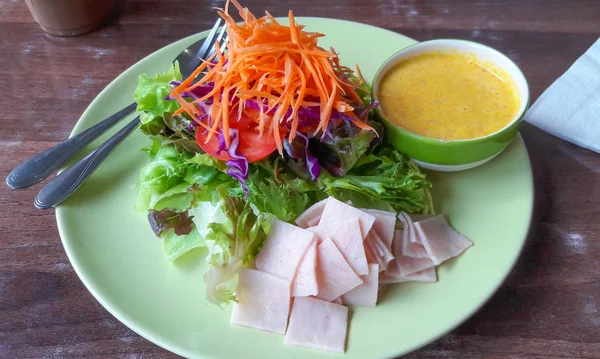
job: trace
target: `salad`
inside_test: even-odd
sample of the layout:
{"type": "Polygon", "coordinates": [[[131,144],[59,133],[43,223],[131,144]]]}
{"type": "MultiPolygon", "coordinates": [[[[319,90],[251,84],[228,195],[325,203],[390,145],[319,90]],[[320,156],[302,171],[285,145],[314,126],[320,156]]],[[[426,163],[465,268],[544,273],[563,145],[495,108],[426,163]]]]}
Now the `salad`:
{"type": "Polygon", "coordinates": [[[162,243],[167,260],[172,261],[195,248],[205,247],[210,268],[204,276],[208,301],[220,306],[236,301],[235,285],[239,271],[252,265],[270,231],[274,219],[292,224],[309,207],[330,196],[358,207],[413,214],[433,213],[428,181],[417,165],[387,143],[384,129],[377,121],[372,110],[379,105],[359,70],[344,66],[334,48],[327,50],[319,47],[318,40],[323,34],[306,31],[289,12],[289,25],[282,25],[268,13],[259,18],[232,0],[217,12],[226,22],[229,41],[224,52],[217,51],[202,63],[190,77],[183,79],[177,63],[154,76],[141,75],[134,97],[141,115],[141,131],[153,141],[145,150],[150,160],[139,173],[136,208],[147,214],[151,228],[162,243]],[[229,12],[230,3],[235,6],[242,21],[238,23],[229,12]]]}

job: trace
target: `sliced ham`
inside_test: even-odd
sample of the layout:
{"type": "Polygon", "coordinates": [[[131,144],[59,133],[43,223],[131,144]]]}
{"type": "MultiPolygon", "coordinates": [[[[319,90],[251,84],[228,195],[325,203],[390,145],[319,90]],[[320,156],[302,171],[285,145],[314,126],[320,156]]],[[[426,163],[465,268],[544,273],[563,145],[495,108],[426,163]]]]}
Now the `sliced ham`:
{"type": "Polygon", "coordinates": [[[254,328],[279,334],[285,334],[290,306],[290,282],[271,274],[251,269],[242,269],[238,275],[237,294],[238,302],[234,304],[231,316],[231,323],[234,324],[254,328]]]}
{"type": "Polygon", "coordinates": [[[318,286],[316,274],[317,256],[317,248],[318,242],[315,238],[307,250],[300,264],[297,272],[292,284],[292,289],[291,294],[293,297],[317,295],[318,291],[318,286]]]}
{"type": "Polygon", "coordinates": [[[367,260],[368,263],[371,264],[376,264],[378,263],[377,259],[378,257],[377,255],[373,253],[373,249],[371,243],[370,245],[370,241],[366,241],[366,239],[364,243],[365,247],[365,253],[367,260]]]}
{"type": "Polygon", "coordinates": [[[338,304],[342,305],[343,303],[341,297],[339,297],[335,299],[330,302],[338,304]]]}
{"type": "Polygon", "coordinates": [[[322,226],[321,229],[317,226],[312,226],[305,229],[312,232],[315,234],[318,244],[319,244],[328,239],[330,239],[330,237],[323,231],[322,230],[322,226]]]}
{"type": "Polygon", "coordinates": [[[377,302],[379,279],[379,264],[371,264],[369,267],[369,274],[361,277],[363,279],[363,283],[342,296],[342,301],[345,305],[352,306],[375,306],[377,302]]]}
{"type": "Polygon", "coordinates": [[[464,236],[453,229],[447,222],[443,215],[439,215],[416,223],[415,228],[427,253],[432,261],[437,265],[448,259],[458,255],[474,244],[464,236]]]}
{"type": "Polygon", "coordinates": [[[383,211],[374,209],[361,209],[365,212],[375,217],[375,221],[372,228],[386,244],[389,251],[393,250],[392,249],[392,244],[396,222],[396,213],[392,212],[383,211]]]}
{"type": "Polygon", "coordinates": [[[402,241],[402,253],[406,256],[416,258],[427,258],[428,256],[424,246],[420,242],[416,243],[411,242],[409,239],[412,233],[408,234],[404,233],[402,241]]]}
{"type": "Polygon", "coordinates": [[[371,240],[375,248],[379,254],[386,263],[394,259],[395,257],[388,248],[387,244],[381,238],[377,233],[372,230],[368,234],[367,240],[371,240]]]}
{"type": "Polygon", "coordinates": [[[380,274],[379,283],[384,284],[396,283],[411,282],[436,282],[437,278],[436,274],[435,267],[431,267],[420,272],[418,272],[405,276],[390,276],[387,272],[380,274]]]}
{"type": "Polygon", "coordinates": [[[381,240],[377,234],[372,230],[371,230],[367,236],[368,237],[364,240],[371,242],[373,246],[373,248],[377,254],[380,257],[384,255],[384,251],[381,244],[381,240]]]}
{"type": "Polygon", "coordinates": [[[345,259],[332,240],[328,239],[318,246],[317,255],[317,280],[319,284],[319,292],[317,297],[324,300],[331,301],[350,291],[363,282],[361,278],[357,275],[345,259]]]}
{"type": "Polygon", "coordinates": [[[309,246],[313,241],[315,237],[314,233],[290,224],[277,220],[273,220],[269,235],[265,241],[262,248],[256,258],[256,268],[262,271],[269,273],[274,274],[291,282],[294,278],[300,263],[304,256],[309,246]]]}
{"type": "Polygon", "coordinates": [[[285,344],[302,347],[339,353],[344,353],[348,322],[348,308],[342,305],[308,297],[295,298],[288,330],[285,339],[285,344]]]}
{"type": "Polygon", "coordinates": [[[409,215],[409,217],[413,222],[414,223],[430,218],[435,216],[434,215],[428,214],[413,214],[409,215]]]}
{"type": "Polygon", "coordinates": [[[365,246],[365,250],[369,265],[370,264],[378,264],[380,272],[381,271],[383,271],[387,269],[387,264],[384,260],[377,252],[374,245],[371,240],[365,240],[364,244],[365,246]]]}
{"type": "Polygon", "coordinates": [[[402,246],[394,248],[394,255],[399,255],[400,252],[406,256],[417,258],[425,258],[429,256],[417,236],[412,220],[403,212],[398,217],[403,224],[404,227],[402,241],[395,240],[396,246],[400,246],[400,242],[402,246]]]}
{"type": "Polygon", "coordinates": [[[327,201],[328,201],[328,198],[323,200],[316,203],[303,212],[295,221],[298,226],[302,228],[306,228],[318,225],[319,222],[327,201]]]}
{"type": "Polygon", "coordinates": [[[412,220],[409,216],[409,215],[404,212],[401,212],[398,216],[403,225],[403,229],[406,231],[408,229],[409,236],[410,242],[414,243],[418,243],[418,238],[414,230],[414,224],[412,220]]]}
{"type": "Polygon", "coordinates": [[[405,276],[410,275],[417,272],[420,272],[426,269],[434,267],[435,265],[431,259],[427,258],[416,258],[401,256],[390,262],[386,271],[386,275],[393,276],[405,276]]]}
{"type": "Polygon", "coordinates": [[[361,228],[358,217],[335,221],[321,221],[317,227],[313,229],[321,238],[329,237],[335,244],[353,270],[359,275],[366,275],[369,271],[363,243],[363,238],[361,234],[361,228]]]}
{"type": "Polygon", "coordinates": [[[371,229],[375,221],[375,217],[352,206],[344,203],[332,197],[329,197],[322,214],[320,223],[335,222],[341,220],[345,220],[353,218],[359,218],[360,223],[362,238],[365,238],[368,233],[371,229]]]}

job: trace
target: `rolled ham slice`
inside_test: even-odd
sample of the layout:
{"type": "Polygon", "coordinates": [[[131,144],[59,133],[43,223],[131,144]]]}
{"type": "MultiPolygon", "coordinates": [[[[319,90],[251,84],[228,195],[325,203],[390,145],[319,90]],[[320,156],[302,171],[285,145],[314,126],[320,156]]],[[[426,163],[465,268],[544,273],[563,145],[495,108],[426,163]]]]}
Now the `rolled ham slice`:
{"type": "Polygon", "coordinates": [[[420,237],[422,243],[429,257],[436,265],[440,264],[448,259],[460,254],[474,244],[464,236],[453,229],[447,222],[443,215],[439,215],[416,223],[415,228],[420,237]]]}
{"type": "Polygon", "coordinates": [[[342,305],[308,297],[295,298],[288,330],[285,339],[285,344],[302,347],[339,353],[344,353],[348,322],[348,308],[342,305]]]}

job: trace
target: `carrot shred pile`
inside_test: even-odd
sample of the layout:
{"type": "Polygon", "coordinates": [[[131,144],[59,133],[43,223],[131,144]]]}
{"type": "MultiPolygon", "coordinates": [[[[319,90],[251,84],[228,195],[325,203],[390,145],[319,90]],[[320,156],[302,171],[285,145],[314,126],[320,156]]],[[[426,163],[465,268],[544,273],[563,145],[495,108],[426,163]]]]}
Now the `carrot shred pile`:
{"type": "Polygon", "coordinates": [[[337,54],[333,51],[327,51],[318,46],[318,40],[323,34],[304,31],[304,26],[296,24],[292,11],[289,11],[289,26],[281,24],[267,12],[265,16],[257,18],[246,8],[241,6],[236,0],[228,0],[224,9],[217,12],[225,20],[229,40],[226,51],[222,55],[217,43],[216,54],[203,61],[193,74],[172,90],[171,96],[182,106],[175,114],[186,113],[208,131],[207,143],[216,132],[222,132],[227,149],[230,144],[229,128],[232,121],[239,121],[245,109],[246,100],[253,99],[260,104],[258,123],[259,135],[263,136],[265,132],[274,138],[278,151],[282,153],[282,132],[287,133],[291,142],[301,127],[298,110],[303,106],[318,106],[320,111],[317,129],[312,128],[314,135],[320,132],[325,133],[333,111],[337,111],[350,118],[359,128],[374,130],[355,115],[353,104],[365,105],[356,91],[359,85],[343,79],[344,71],[348,69],[340,65],[337,54]],[[211,85],[213,89],[204,96],[189,102],[180,95],[197,87],[211,85]],[[210,114],[199,121],[201,112],[195,104],[212,99],[210,114]],[[243,21],[239,25],[229,13],[230,2],[234,5],[243,21]],[[197,83],[193,81],[202,74],[202,78],[197,83]]]}

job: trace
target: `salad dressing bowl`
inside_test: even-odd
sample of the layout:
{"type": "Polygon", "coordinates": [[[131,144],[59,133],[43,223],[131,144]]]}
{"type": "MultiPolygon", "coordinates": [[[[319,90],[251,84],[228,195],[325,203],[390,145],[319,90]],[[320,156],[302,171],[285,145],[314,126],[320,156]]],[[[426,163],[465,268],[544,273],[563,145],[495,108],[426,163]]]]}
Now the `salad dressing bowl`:
{"type": "Polygon", "coordinates": [[[386,60],[376,73],[373,83],[373,90],[376,98],[383,78],[392,68],[406,60],[419,55],[435,52],[454,52],[474,55],[478,61],[490,62],[506,72],[515,83],[520,101],[518,111],[512,120],[500,130],[482,137],[462,140],[444,140],[428,137],[411,132],[389,121],[381,106],[376,109],[377,114],[386,128],[390,143],[407,155],[423,168],[446,172],[461,171],[479,166],[491,160],[503,151],[517,135],[523,116],[529,104],[529,91],[526,79],[516,64],[498,51],[484,45],[469,41],[449,39],[441,39],[422,42],[405,48],[399,51],[386,60]]]}

